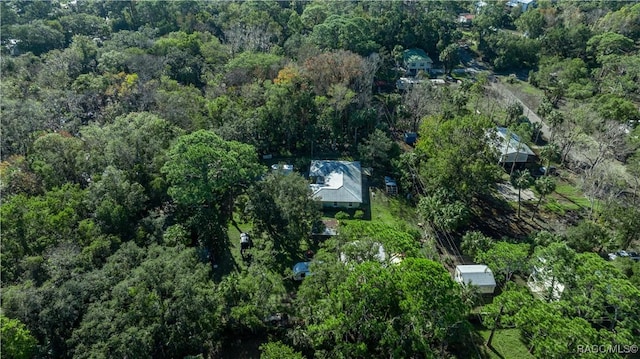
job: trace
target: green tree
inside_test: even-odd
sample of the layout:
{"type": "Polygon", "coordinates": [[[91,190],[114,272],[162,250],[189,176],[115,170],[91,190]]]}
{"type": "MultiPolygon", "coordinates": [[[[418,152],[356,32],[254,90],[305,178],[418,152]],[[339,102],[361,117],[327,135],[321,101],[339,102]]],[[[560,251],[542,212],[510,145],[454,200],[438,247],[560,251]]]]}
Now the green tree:
{"type": "MultiPolygon", "coordinates": [[[[440,345],[454,340],[453,335],[465,325],[465,313],[469,310],[464,305],[460,296],[460,288],[451,278],[441,265],[428,260],[408,258],[397,266],[385,268],[377,261],[365,262],[354,267],[345,280],[336,286],[328,297],[317,298],[310,302],[301,302],[297,305],[306,313],[313,313],[303,317],[305,325],[303,330],[311,345],[317,352],[326,355],[387,357],[392,356],[403,357],[417,353],[427,356],[433,356],[437,353],[444,354],[440,345]],[[305,310],[312,306],[313,311],[305,310]]],[[[300,289],[317,283],[305,280],[300,289]]]]}
{"type": "Polygon", "coordinates": [[[612,120],[620,123],[629,125],[634,123],[640,119],[640,110],[629,100],[613,94],[607,94],[599,97],[597,101],[598,105],[593,107],[604,120],[612,120]]]}
{"type": "Polygon", "coordinates": [[[640,210],[636,207],[622,203],[617,204],[615,203],[606,208],[603,212],[602,217],[605,223],[614,230],[614,237],[618,243],[623,248],[629,248],[630,245],[640,237],[640,210]]]}
{"type": "Polygon", "coordinates": [[[375,169],[383,171],[390,168],[391,162],[394,158],[399,156],[400,152],[399,146],[393,141],[380,129],[375,129],[358,147],[358,151],[361,157],[362,163],[366,166],[371,166],[375,169]]]}
{"type": "Polygon", "coordinates": [[[559,298],[562,294],[558,288],[562,286],[570,285],[574,279],[573,276],[573,271],[575,267],[576,256],[576,252],[563,242],[553,242],[544,247],[540,246],[536,247],[531,257],[530,265],[532,269],[532,273],[531,278],[539,283],[544,283],[545,291],[542,298],[549,302],[559,298]]]}
{"type": "Polygon", "coordinates": [[[1,347],[2,353],[7,357],[18,359],[25,359],[32,358],[36,351],[37,347],[37,342],[23,323],[18,320],[8,318],[3,315],[0,315],[0,331],[2,336],[1,347]]]}
{"type": "Polygon", "coordinates": [[[245,208],[245,212],[251,220],[255,233],[273,242],[273,248],[276,253],[274,261],[281,271],[283,263],[288,263],[292,254],[298,252],[301,241],[308,239],[313,230],[318,230],[321,225],[321,218],[320,203],[312,197],[312,193],[307,181],[301,176],[296,173],[285,174],[278,172],[273,172],[266,175],[263,179],[252,186],[248,193],[248,201],[245,208]]]}
{"type": "Polygon", "coordinates": [[[380,46],[374,42],[373,33],[370,29],[369,21],[365,18],[351,15],[329,15],[324,22],[313,27],[311,38],[316,45],[321,48],[338,49],[343,49],[364,55],[368,55],[380,46]]]}
{"type": "Polygon", "coordinates": [[[466,116],[449,120],[445,120],[441,118],[429,117],[424,120],[420,132],[420,140],[417,144],[416,149],[418,156],[425,156],[426,160],[422,161],[419,166],[420,179],[425,186],[424,190],[427,194],[439,188],[448,188],[454,193],[456,197],[466,202],[483,194],[489,193],[492,185],[496,180],[499,173],[497,165],[497,155],[486,139],[486,131],[493,126],[487,118],[481,117],[466,116]]]}
{"type": "Polygon", "coordinates": [[[488,251],[492,247],[494,242],[491,238],[486,236],[482,233],[478,231],[467,231],[463,236],[461,242],[461,248],[462,252],[469,256],[473,258],[480,253],[488,251]]]}
{"type": "Polygon", "coordinates": [[[126,238],[132,236],[132,231],[135,226],[135,220],[139,218],[145,206],[147,199],[144,193],[144,188],[139,184],[135,182],[132,183],[127,180],[124,172],[109,165],[97,181],[92,182],[88,189],[87,199],[89,207],[95,210],[94,215],[97,222],[105,233],[110,234],[116,234],[126,238]]]}
{"type": "Polygon", "coordinates": [[[601,63],[606,59],[608,55],[618,55],[627,53],[632,51],[634,44],[633,40],[623,35],[613,32],[607,32],[593,36],[587,43],[587,49],[588,53],[595,57],[597,62],[601,63]]]}
{"type": "Polygon", "coordinates": [[[521,170],[523,171],[518,171],[514,173],[511,177],[511,183],[518,191],[518,207],[517,216],[520,217],[521,201],[521,190],[530,188],[534,183],[534,179],[528,170],[521,170]]]}
{"type": "Polygon", "coordinates": [[[514,23],[517,29],[525,34],[530,38],[536,39],[541,36],[544,32],[545,27],[546,23],[544,16],[541,11],[537,9],[534,9],[529,11],[525,11],[514,23]]]}
{"type": "Polygon", "coordinates": [[[442,232],[452,232],[466,224],[470,216],[469,211],[465,203],[457,199],[450,193],[443,189],[439,189],[434,193],[429,195],[425,195],[420,198],[418,205],[418,212],[421,216],[435,231],[442,232]]]}
{"type": "Polygon", "coordinates": [[[455,43],[449,45],[440,52],[439,59],[444,65],[445,73],[450,74],[454,67],[459,63],[460,59],[459,53],[460,49],[459,44],[455,43]]]}
{"type": "Polygon", "coordinates": [[[507,126],[508,126],[517,121],[523,114],[523,106],[518,102],[514,102],[510,104],[509,104],[506,109],[506,114],[507,116],[505,122],[507,126]]]}
{"type": "Polygon", "coordinates": [[[521,243],[517,244],[501,241],[492,244],[490,248],[485,251],[481,250],[474,257],[475,262],[487,264],[497,276],[498,281],[502,283],[506,283],[510,281],[514,273],[520,272],[524,272],[528,269],[529,265],[528,261],[529,257],[529,244],[521,243]]]}
{"type": "MultiPolygon", "coordinates": [[[[539,199],[536,205],[536,209],[538,209],[542,199],[555,191],[556,185],[555,181],[552,177],[544,176],[535,180],[534,186],[539,195],[539,199]]],[[[533,213],[532,216],[533,219],[533,213]]]]}
{"type": "Polygon", "coordinates": [[[640,22],[640,6],[637,4],[628,4],[615,11],[608,12],[605,16],[600,18],[597,24],[598,26],[606,31],[616,32],[633,39],[637,39],[640,34],[640,25],[637,24],[640,22]]]}
{"type": "Polygon", "coordinates": [[[7,28],[8,35],[20,41],[19,46],[21,50],[33,52],[36,56],[54,49],[61,49],[64,45],[64,36],[61,31],[60,25],[57,21],[53,22],[45,21],[43,17],[28,24],[12,25],[7,28]]]}
{"type": "Polygon", "coordinates": [[[84,204],[84,200],[86,192],[77,186],[67,184],[59,188],[46,192],[43,196],[27,197],[23,195],[16,195],[3,202],[1,207],[0,224],[3,231],[2,249],[1,253],[2,263],[2,278],[5,283],[11,283],[18,279],[21,273],[21,262],[25,257],[42,255],[46,250],[62,241],[68,240],[81,242],[87,239],[80,235],[79,222],[88,217],[87,209],[84,204]]]}
{"type": "Polygon", "coordinates": [[[563,316],[562,312],[552,303],[534,302],[533,304],[525,307],[518,313],[516,323],[526,338],[531,352],[538,358],[557,358],[575,355],[575,351],[578,345],[582,345],[583,341],[586,340],[590,343],[597,343],[597,331],[585,320],[581,318],[570,318],[563,316]]]}
{"type": "Polygon", "coordinates": [[[581,221],[577,226],[568,228],[566,235],[567,244],[577,252],[579,253],[586,252],[593,252],[598,253],[604,250],[613,249],[612,240],[611,233],[603,226],[595,222],[588,220],[581,221]]]}
{"type": "Polygon", "coordinates": [[[222,326],[221,316],[223,303],[211,280],[208,266],[198,261],[195,249],[162,248],[155,245],[146,250],[146,258],[112,286],[106,288],[100,299],[90,305],[79,326],[73,333],[72,343],[74,347],[74,354],[79,358],[86,358],[98,356],[132,356],[138,358],[171,358],[202,354],[207,355],[218,345],[222,326]]]}
{"type": "Polygon", "coordinates": [[[280,275],[259,264],[253,263],[247,270],[240,273],[233,273],[225,277],[219,285],[218,290],[222,293],[225,303],[222,316],[226,319],[226,325],[228,329],[239,335],[263,331],[269,318],[284,311],[283,301],[287,293],[280,275]]]}
{"type": "Polygon", "coordinates": [[[190,134],[180,136],[167,152],[168,159],[162,169],[170,185],[168,193],[181,208],[189,219],[189,225],[203,245],[221,251],[227,224],[231,217],[235,197],[244,191],[264,170],[257,160],[257,155],[252,146],[232,141],[225,141],[212,132],[201,130],[190,134]]]}
{"type": "Polygon", "coordinates": [[[269,342],[261,345],[260,348],[261,352],[260,359],[304,359],[303,355],[287,345],[282,343],[283,342],[269,342]]]}
{"type": "Polygon", "coordinates": [[[483,312],[487,314],[482,317],[484,326],[491,329],[490,335],[487,341],[487,346],[491,348],[494,335],[497,329],[512,326],[515,322],[517,316],[523,308],[533,305],[535,300],[527,290],[512,283],[508,283],[503,291],[490,303],[483,307],[483,312]]]}
{"type": "MultiPolygon", "coordinates": [[[[543,161],[546,168],[549,168],[552,162],[556,162],[560,161],[560,155],[559,150],[557,144],[552,143],[543,147],[540,152],[540,156],[543,161]]],[[[549,176],[549,171],[545,171],[545,176],[549,176]]]]}
{"type": "Polygon", "coordinates": [[[83,141],[64,132],[62,133],[51,133],[42,135],[35,140],[29,153],[28,159],[34,172],[42,178],[45,188],[49,189],[60,186],[67,182],[80,183],[82,179],[81,175],[83,147],[83,141]]]}
{"type": "Polygon", "coordinates": [[[171,143],[182,131],[165,120],[153,114],[146,112],[140,112],[118,117],[115,122],[102,126],[90,125],[81,129],[82,137],[88,149],[89,157],[86,164],[90,174],[101,174],[107,166],[111,165],[120,170],[124,171],[129,181],[137,182],[145,187],[147,196],[159,202],[166,191],[165,185],[160,170],[166,160],[165,154],[171,143]]]}
{"type": "Polygon", "coordinates": [[[366,221],[349,221],[341,223],[340,232],[341,236],[347,243],[349,242],[362,240],[382,244],[389,254],[396,253],[401,253],[405,255],[414,257],[419,256],[419,245],[415,233],[411,233],[404,229],[386,224],[366,221]]]}

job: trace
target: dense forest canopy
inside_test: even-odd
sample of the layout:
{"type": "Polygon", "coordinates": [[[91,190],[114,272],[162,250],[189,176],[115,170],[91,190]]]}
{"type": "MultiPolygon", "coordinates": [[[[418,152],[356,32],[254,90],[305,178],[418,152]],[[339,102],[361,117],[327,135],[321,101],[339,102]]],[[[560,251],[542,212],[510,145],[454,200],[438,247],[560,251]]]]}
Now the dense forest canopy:
{"type": "Polygon", "coordinates": [[[572,357],[581,345],[615,345],[629,349],[640,337],[640,257],[632,251],[640,249],[640,2],[632,1],[537,0],[529,7],[505,1],[43,1],[0,1],[1,82],[0,204],[2,301],[1,310],[2,354],[15,358],[203,358],[259,356],[266,358],[375,358],[492,357],[492,338],[502,331],[515,330],[524,356],[540,358],[572,357]],[[369,196],[361,209],[324,210],[309,188],[309,160],[326,158],[361,162],[369,196]],[[488,264],[498,281],[495,296],[482,295],[452,280],[453,267],[466,262],[488,264]],[[536,159],[526,166],[505,165],[492,141],[496,125],[533,147],[536,159]],[[419,48],[433,61],[433,68],[418,72],[407,89],[395,85],[406,77],[405,50],[419,48]],[[300,283],[291,279],[295,262],[309,262],[309,275],[300,283]],[[383,176],[396,178],[400,197],[386,196],[383,176]],[[522,282],[553,283],[536,298],[522,282]],[[251,235],[253,247],[246,253],[238,250],[240,232],[251,235]],[[319,234],[336,222],[338,234],[328,239],[319,234]],[[293,174],[272,170],[286,163],[293,164],[293,174]],[[373,248],[385,247],[388,256],[380,260],[373,248]],[[500,197],[503,187],[512,188],[513,199],[500,197]],[[503,94],[523,88],[517,101],[503,94]],[[412,147],[403,135],[418,137],[412,147]],[[608,252],[616,252],[618,259],[606,261],[608,252]]]}

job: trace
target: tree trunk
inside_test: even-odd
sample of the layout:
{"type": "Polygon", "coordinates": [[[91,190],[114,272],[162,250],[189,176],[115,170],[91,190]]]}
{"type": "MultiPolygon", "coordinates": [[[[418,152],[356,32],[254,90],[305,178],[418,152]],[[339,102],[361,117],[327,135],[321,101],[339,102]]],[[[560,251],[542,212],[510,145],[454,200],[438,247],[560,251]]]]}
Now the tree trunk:
{"type": "Polygon", "coordinates": [[[522,189],[518,188],[518,209],[517,214],[518,218],[520,218],[521,202],[521,190],[522,189]]]}
{"type": "Polygon", "coordinates": [[[500,308],[499,312],[495,319],[493,328],[492,329],[489,337],[487,341],[487,347],[491,348],[493,338],[498,325],[499,321],[504,310],[504,306],[503,304],[500,308]]]}

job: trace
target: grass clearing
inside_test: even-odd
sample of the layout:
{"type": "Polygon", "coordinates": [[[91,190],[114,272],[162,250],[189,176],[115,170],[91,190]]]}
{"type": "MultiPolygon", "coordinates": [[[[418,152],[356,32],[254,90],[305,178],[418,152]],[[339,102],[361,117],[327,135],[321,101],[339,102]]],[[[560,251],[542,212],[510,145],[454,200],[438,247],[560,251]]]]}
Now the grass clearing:
{"type": "Polygon", "coordinates": [[[507,78],[503,78],[501,82],[506,87],[526,104],[532,111],[536,111],[541,102],[544,97],[544,92],[527,82],[516,79],[512,80],[508,80],[507,78]]]}
{"type": "Polygon", "coordinates": [[[376,189],[371,196],[371,220],[398,227],[403,227],[409,225],[418,229],[417,225],[419,221],[416,211],[404,198],[397,196],[389,196],[382,191],[376,189]]]}
{"type": "Polygon", "coordinates": [[[579,189],[575,186],[567,182],[563,181],[559,181],[556,186],[556,190],[552,195],[562,207],[566,210],[584,210],[590,208],[590,202],[579,189]]]}
{"type": "MultiPolygon", "coordinates": [[[[521,340],[520,331],[517,329],[501,329],[496,331],[492,343],[492,348],[487,349],[488,358],[496,358],[500,359],[509,358],[519,358],[524,359],[533,357],[529,352],[526,346],[521,340]]],[[[490,330],[481,330],[479,332],[486,342],[491,332],[490,330]]]]}

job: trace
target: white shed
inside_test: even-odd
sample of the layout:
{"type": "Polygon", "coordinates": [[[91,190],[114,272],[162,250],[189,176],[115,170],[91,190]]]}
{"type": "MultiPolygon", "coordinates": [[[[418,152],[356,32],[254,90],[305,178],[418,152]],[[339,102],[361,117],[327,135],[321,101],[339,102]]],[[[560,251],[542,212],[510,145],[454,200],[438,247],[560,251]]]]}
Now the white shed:
{"type": "Polygon", "coordinates": [[[476,264],[477,265],[456,265],[454,280],[463,285],[472,285],[478,287],[480,293],[489,294],[493,293],[495,289],[496,283],[494,276],[491,270],[488,266],[476,264]]]}

